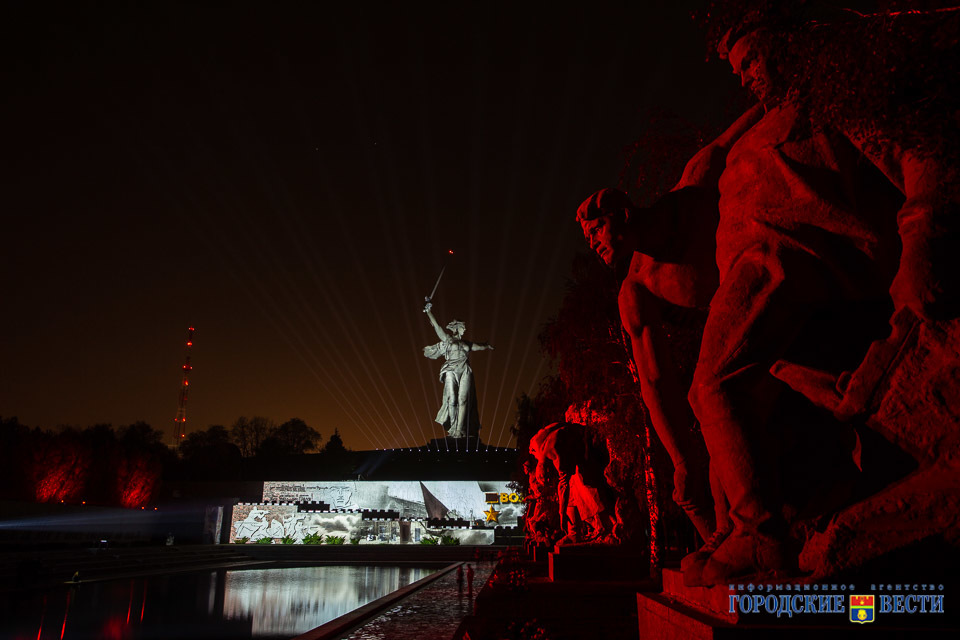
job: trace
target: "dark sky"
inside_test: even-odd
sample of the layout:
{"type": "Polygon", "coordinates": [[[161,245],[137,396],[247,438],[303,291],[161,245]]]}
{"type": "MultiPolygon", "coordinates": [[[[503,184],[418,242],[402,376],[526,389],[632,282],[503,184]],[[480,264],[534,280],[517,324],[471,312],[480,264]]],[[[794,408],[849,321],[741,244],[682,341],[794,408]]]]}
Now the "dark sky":
{"type": "Polygon", "coordinates": [[[516,395],[534,391],[551,366],[540,355],[536,336],[559,304],[571,257],[584,244],[573,215],[579,202],[597,188],[617,185],[625,147],[649,126],[651,109],[674,112],[695,123],[715,118],[737,83],[722,63],[705,61],[704,38],[689,16],[695,3],[630,2],[562,7],[558,2],[355,3],[335,10],[330,3],[141,3],[50,6],[8,2],[2,15],[3,159],[0,195],[3,213],[0,415],[43,427],[146,421],[172,435],[187,326],[196,326],[187,431],[257,414],[279,421],[298,416],[327,436],[337,427],[350,448],[415,446],[444,433],[433,421],[440,399],[439,362],[424,359],[421,348],[436,341],[421,310],[449,248],[455,251],[436,295],[435,312],[443,324],[455,317],[466,321],[468,339],[492,342],[497,350],[474,354],[484,441],[507,446],[516,395]]]}

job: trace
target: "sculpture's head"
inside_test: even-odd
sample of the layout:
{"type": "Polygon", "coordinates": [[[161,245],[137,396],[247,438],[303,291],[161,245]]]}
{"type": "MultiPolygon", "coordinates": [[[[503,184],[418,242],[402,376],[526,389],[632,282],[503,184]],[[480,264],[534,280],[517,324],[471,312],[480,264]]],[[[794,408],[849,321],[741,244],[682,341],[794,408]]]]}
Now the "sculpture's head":
{"type": "Polygon", "coordinates": [[[524,473],[529,476],[535,472],[538,464],[536,456],[532,454],[528,454],[524,459],[522,466],[524,473]]]}
{"type": "Polygon", "coordinates": [[[622,260],[630,258],[633,252],[626,241],[627,223],[636,213],[637,209],[626,194],[616,189],[606,188],[594,193],[579,206],[577,213],[577,219],[581,226],[584,236],[590,247],[609,266],[613,266],[622,260]]]}
{"type": "Polygon", "coordinates": [[[448,330],[458,338],[462,337],[465,332],[465,324],[461,321],[455,319],[446,325],[447,330],[448,330]]]}
{"type": "Polygon", "coordinates": [[[718,50],[721,56],[727,58],[735,75],[740,76],[742,86],[746,88],[763,104],[769,106],[777,102],[779,96],[778,85],[776,81],[775,66],[772,60],[774,37],[770,30],[763,28],[758,28],[746,32],[728,31],[720,43],[718,50]]]}

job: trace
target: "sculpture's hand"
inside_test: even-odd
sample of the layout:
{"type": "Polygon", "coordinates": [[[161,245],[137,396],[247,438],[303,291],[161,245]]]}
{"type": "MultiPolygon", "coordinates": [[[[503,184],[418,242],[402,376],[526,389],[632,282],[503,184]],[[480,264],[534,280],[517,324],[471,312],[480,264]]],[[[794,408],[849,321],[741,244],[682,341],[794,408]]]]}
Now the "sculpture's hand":
{"type": "Polygon", "coordinates": [[[425,306],[423,310],[424,313],[429,313],[432,308],[432,302],[428,301],[425,306]]]}

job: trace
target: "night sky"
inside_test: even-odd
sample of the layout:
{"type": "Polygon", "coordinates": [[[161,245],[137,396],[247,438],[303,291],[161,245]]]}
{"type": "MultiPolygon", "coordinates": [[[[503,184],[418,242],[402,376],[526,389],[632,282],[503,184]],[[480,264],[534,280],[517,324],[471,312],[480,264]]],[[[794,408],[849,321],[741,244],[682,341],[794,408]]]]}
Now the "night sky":
{"type": "Polygon", "coordinates": [[[32,426],[149,423],[172,438],[187,327],[196,326],[187,431],[233,422],[241,415],[302,419],[328,437],[337,427],[351,449],[417,446],[444,433],[433,421],[440,402],[439,362],[425,359],[421,347],[437,342],[421,309],[449,250],[453,250],[433,308],[442,325],[454,317],[466,321],[466,339],[491,342],[497,350],[473,354],[485,443],[507,447],[518,393],[533,393],[552,366],[540,356],[537,334],[559,305],[573,253],[586,247],[574,218],[576,206],[595,189],[618,184],[626,146],[642,134],[657,109],[700,124],[716,117],[738,84],[723,62],[707,62],[703,35],[689,15],[696,3],[633,2],[563,8],[558,3],[352,3],[352,8],[334,8],[332,3],[129,3],[120,5],[7,3],[0,19],[3,43],[2,302],[0,337],[0,415],[32,426]]]}

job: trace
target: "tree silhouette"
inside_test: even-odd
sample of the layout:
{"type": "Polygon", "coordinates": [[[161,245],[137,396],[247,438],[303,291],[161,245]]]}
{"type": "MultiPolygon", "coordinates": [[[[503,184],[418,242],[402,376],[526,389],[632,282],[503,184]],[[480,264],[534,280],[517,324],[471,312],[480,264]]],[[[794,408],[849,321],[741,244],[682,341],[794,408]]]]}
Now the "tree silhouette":
{"type": "Polygon", "coordinates": [[[186,478],[193,480],[235,480],[240,478],[240,466],[242,458],[240,450],[231,440],[228,430],[223,425],[212,425],[205,430],[193,432],[187,435],[181,444],[182,468],[186,478]]]}
{"type": "Polygon", "coordinates": [[[339,433],[338,429],[335,428],[334,433],[331,435],[323,449],[323,453],[333,456],[336,456],[345,453],[347,450],[339,433]]]}
{"type": "Polygon", "coordinates": [[[302,420],[298,418],[292,418],[270,432],[269,436],[263,440],[257,450],[256,455],[260,457],[270,457],[298,455],[314,451],[318,448],[321,438],[321,434],[309,426],[302,420]]]}
{"type": "Polygon", "coordinates": [[[230,435],[233,442],[240,450],[243,457],[247,458],[255,456],[258,452],[262,444],[276,429],[276,425],[269,419],[259,416],[248,418],[241,416],[230,429],[230,435]]]}

